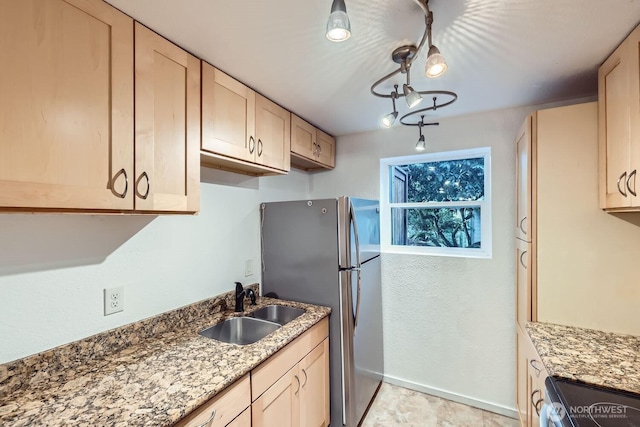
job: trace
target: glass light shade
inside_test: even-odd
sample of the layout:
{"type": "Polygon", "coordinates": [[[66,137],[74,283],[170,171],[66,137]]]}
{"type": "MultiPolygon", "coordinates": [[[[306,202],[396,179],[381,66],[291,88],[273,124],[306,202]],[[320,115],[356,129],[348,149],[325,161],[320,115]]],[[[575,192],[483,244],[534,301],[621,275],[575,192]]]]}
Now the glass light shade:
{"type": "Polygon", "coordinates": [[[382,123],[384,127],[389,128],[392,126],[396,119],[398,114],[395,110],[394,112],[390,113],[382,117],[382,123]]]}
{"type": "Polygon", "coordinates": [[[439,77],[445,73],[447,69],[447,65],[445,60],[443,56],[439,52],[438,48],[432,45],[429,50],[428,56],[425,69],[425,75],[429,78],[435,78],[439,77]]]}
{"type": "Polygon", "coordinates": [[[416,151],[424,151],[426,148],[425,140],[424,135],[421,135],[415,147],[416,151]]]}
{"type": "Polygon", "coordinates": [[[346,11],[336,10],[330,14],[327,24],[326,36],[330,41],[335,42],[341,42],[346,40],[350,37],[351,33],[350,28],[350,22],[346,11]]]}
{"type": "Polygon", "coordinates": [[[403,85],[403,90],[405,97],[406,102],[409,108],[413,108],[414,107],[420,103],[422,99],[422,96],[411,87],[406,84],[403,85]]]}

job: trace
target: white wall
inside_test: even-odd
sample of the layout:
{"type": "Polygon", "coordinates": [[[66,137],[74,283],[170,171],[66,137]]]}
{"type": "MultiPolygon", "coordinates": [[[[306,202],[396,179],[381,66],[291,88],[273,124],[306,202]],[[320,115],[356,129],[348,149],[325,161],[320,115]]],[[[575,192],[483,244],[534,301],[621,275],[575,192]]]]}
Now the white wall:
{"type": "MultiPolygon", "coordinates": [[[[532,108],[497,111],[439,121],[441,126],[424,128],[428,152],[435,152],[489,146],[492,150],[493,259],[479,259],[383,254],[382,258],[385,374],[390,381],[413,388],[468,402],[481,407],[515,416],[515,330],[514,326],[515,306],[514,228],[515,206],[514,196],[515,156],[514,139],[521,123],[532,108]]],[[[391,129],[353,135],[337,138],[337,167],[333,172],[313,175],[311,181],[311,196],[315,198],[346,194],[360,197],[379,198],[379,158],[416,154],[414,147],[418,137],[417,127],[396,126],[391,129]]]]}
{"type": "Polygon", "coordinates": [[[293,170],[288,176],[256,178],[202,168],[201,210],[198,216],[117,216],[0,214],[0,363],[7,362],[232,290],[234,280],[246,283],[260,282],[259,202],[309,197],[308,175],[293,170]],[[103,288],[124,285],[125,303],[123,312],[103,317],[103,288]],[[254,275],[244,278],[244,261],[253,259],[254,275]]]}

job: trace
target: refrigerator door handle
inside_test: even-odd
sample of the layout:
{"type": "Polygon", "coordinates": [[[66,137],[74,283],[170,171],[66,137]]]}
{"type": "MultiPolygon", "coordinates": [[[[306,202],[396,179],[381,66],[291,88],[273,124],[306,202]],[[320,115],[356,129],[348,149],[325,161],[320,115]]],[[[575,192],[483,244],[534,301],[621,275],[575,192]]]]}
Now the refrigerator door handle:
{"type": "Polygon", "coordinates": [[[359,236],[358,231],[357,222],[353,205],[350,201],[350,220],[353,225],[356,250],[356,265],[353,270],[357,271],[357,291],[356,306],[354,318],[354,326],[353,335],[355,336],[357,326],[359,317],[360,310],[361,294],[361,266],[360,253],[359,236]]]}

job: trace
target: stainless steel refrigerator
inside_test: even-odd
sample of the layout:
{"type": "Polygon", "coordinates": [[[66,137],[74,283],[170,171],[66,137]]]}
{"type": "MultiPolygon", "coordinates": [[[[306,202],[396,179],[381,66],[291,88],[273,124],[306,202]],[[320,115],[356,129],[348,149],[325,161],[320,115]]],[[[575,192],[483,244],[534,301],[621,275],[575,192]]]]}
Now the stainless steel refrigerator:
{"type": "Polygon", "coordinates": [[[331,426],[357,427],[381,382],[383,371],[381,281],[379,243],[379,201],[342,197],[331,199],[267,203],[261,204],[262,280],[263,293],[275,292],[280,298],[332,307],[330,326],[330,376],[331,426]]]}

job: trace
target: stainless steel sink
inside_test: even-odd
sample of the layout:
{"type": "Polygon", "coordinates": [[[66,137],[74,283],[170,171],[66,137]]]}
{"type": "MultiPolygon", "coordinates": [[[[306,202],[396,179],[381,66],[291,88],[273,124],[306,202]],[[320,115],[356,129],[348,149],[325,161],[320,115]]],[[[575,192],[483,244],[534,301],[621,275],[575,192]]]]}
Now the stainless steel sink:
{"type": "Polygon", "coordinates": [[[277,305],[268,305],[253,312],[252,315],[257,319],[261,319],[276,323],[283,325],[291,321],[305,313],[305,310],[287,306],[277,305]]]}
{"type": "Polygon", "coordinates": [[[236,317],[229,318],[199,332],[200,335],[220,341],[233,344],[245,345],[254,343],[280,328],[280,324],[260,319],[248,317],[236,317]]]}

